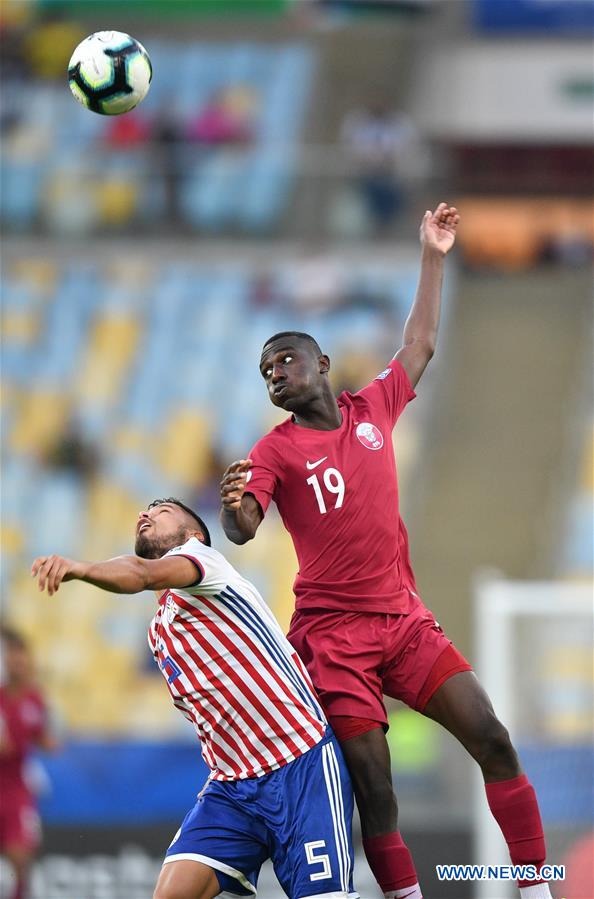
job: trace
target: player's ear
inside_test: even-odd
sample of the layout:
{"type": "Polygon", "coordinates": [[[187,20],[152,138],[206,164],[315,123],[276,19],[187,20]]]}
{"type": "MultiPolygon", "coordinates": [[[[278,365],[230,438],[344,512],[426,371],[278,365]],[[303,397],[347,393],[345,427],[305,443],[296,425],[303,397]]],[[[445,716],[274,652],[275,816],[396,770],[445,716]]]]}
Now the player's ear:
{"type": "Polygon", "coordinates": [[[192,533],[200,542],[204,544],[205,542],[205,535],[200,531],[196,531],[192,533]]]}
{"type": "Polygon", "coordinates": [[[319,369],[320,373],[328,373],[330,369],[330,358],[324,354],[319,357],[319,369]]]}

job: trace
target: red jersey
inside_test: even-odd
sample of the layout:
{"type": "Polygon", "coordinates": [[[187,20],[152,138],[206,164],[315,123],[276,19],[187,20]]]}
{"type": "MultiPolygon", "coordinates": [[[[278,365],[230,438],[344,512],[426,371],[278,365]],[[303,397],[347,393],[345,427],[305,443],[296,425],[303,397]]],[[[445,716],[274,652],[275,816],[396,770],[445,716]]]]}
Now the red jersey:
{"type": "Polygon", "coordinates": [[[253,493],[265,514],[271,500],[275,501],[283,521],[293,540],[299,563],[299,569],[294,585],[297,609],[316,608],[377,612],[406,613],[416,604],[416,587],[409,557],[407,533],[399,514],[397,475],[391,432],[401,412],[415,395],[405,370],[394,358],[388,368],[358,393],[343,392],[337,400],[342,416],[341,427],[328,431],[306,428],[295,424],[292,417],[276,427],[256,444],[249,455],[254,464],[249,474],[247,491],[253,493]]]}
{"type": "Polygon", "coordinates": [[[17,695],[0,686],[0,729],[3,743],[7,747],[0,754],[0,794],[17,791],[28,791],[23,775],[23,766],[27,756],[42,737],[47,727],[47,716],[46,707],[40,692],[31,687],[17,695]]]}

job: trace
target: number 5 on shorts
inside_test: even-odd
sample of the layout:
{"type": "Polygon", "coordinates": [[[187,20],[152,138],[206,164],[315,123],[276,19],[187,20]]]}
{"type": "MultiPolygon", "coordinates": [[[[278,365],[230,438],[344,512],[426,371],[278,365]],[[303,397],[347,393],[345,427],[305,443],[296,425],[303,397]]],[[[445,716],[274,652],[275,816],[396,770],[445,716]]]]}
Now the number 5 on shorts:
{"type": "Polygon", "coordinates": [[[304,845],[308,865],[318,864],[323,866],[323,870],[310,875],[310,881],[316,881],[331,878],[332,876],[330,860],[328,854],[315,854],[315,850],[325,848],[326,845],[325,840],[306,842],[304,845]]]}

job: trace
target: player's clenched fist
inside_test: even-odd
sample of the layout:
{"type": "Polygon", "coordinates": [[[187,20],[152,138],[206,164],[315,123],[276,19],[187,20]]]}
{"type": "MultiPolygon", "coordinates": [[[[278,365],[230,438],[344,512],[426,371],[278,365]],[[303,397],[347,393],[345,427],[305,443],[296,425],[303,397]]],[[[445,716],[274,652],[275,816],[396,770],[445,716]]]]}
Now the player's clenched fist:
{"type": "Polygon", "coordinates": [[[241,506],[241,500],[246,487],[249,471],[252,464],[252,459],[234,461],[226,470],[220,483],[220,491],[222,504],[224,509],[233,510],[238,510],[241,506]]]}
{"type": "Polygon", "coordinates": [[[64,581],[75,579],[81,576],[83,567],[82,563],[63,557],[56,555],[37,557],[32,565],[31,572],[32,576],[38,578],[38,585],[40,592],[47,588],[47,592],[51,597],[58,589],[60,584],[64,581]]]}

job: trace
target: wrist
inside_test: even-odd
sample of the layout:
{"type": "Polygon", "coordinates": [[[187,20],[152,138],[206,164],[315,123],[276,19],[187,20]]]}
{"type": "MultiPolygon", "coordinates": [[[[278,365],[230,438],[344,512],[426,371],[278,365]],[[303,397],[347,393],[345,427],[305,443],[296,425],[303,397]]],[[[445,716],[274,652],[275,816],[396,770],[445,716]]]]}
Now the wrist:
{"type": "Polygon", "coordinates": [[[442,262],[446,254],[446,252],[430,244],[424,243],[422,245],[422,261],[442,262]]]}
{"type": "Polygon", "coordinates": [[[78,561],[73,564],[70,576],[73,579],[83,580],[87,577],[90,567],[90,563],[86,562],[78,561]]]}

